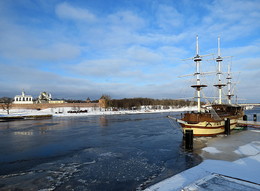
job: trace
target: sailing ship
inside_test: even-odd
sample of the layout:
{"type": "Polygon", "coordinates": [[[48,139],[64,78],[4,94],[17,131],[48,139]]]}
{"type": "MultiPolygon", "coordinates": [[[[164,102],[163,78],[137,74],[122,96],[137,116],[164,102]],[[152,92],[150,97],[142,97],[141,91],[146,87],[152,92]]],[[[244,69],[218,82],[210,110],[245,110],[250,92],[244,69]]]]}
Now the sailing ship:
{"type": "Polygon", "coordinates": [[[221,78],[222,73],[221,70],[221,63],[223,59],[220,54],[220,39],[218,36],[218,55],[216,59],[215,59],[217,63],[218,67],[217,73],[218,77],[218,83],[214,85],[218,90],[218,103],[209,105],[202,107],[201,104],[201,89],[207,87],[207,85],[202,84],[200,78],[201,73],[200,70],[200,63],[202,60],[202,56],[199,55],[199,50],[198,35],[196,38],[196,55],[192,58],[196,65],[196,71],[193,76],[196,76],[196,84],[191,86],[191,87],[195,89],[196,93],[197,103],[197,108],[198,108],[196,112],[188,112],[183,115],[181,119],[173,118],[181,125],[183,133],[185,134],[186,130],[193,130],[193,136],[213,136],[219,134],[225,133],[225,121],[228,120],[230,121],[230,130],[234,129],[237,125],[238,120],[242,118],[244,114],[243,107],[236,104],[231,104],[231,99],[233,95],[231,89],[231,79],[232,79],[230,71],[230,66],[228,69],[227,84],[222,83],[221,78]],[[222,103],[222,90],[226,85],[228,89],[227,97],[228,103],[222,103]]]}

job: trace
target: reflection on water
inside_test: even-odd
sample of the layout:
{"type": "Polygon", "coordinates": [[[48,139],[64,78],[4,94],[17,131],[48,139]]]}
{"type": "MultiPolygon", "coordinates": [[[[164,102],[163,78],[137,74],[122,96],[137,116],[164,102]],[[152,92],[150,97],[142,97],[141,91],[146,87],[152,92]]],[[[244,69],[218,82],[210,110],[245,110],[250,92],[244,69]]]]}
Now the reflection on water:
{"type": "Polygon", "coordinates": [[[101,127],[105,127],[108,126],[108,121],[105,116],[100,116],[99,119],[100,125],[101,127]]]}
{"type": "Polygon", "coordinates": [[[182,136],[180,131],[170,123],[166,116],[169,114],[141,114],[139,115],[99,116],[77,117],[67,117],[39,120],[17,121],[0,123],[0,189],[12,189],[37,190],[41,189],[54,190],[105,190],[133,190],[137,188],[143,188],[150,184],[158,181],[199,163],[201,159],[181,151],[182,136]]]}
{"type": "Polygon", "coordinates": [[[29,136],[33,135],[33,132],[31,131],[18,131],[13,133],[15,134],[13,135],[24,135],[29,136]]]}

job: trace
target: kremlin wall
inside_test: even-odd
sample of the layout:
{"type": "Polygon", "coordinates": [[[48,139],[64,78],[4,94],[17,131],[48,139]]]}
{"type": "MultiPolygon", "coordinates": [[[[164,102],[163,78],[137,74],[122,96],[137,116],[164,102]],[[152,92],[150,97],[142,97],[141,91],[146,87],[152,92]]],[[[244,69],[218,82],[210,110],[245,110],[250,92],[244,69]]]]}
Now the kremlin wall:
{"type": "Polygon", "coordinates": [[[26,95],[24,91],[23,90],[21,95],[16,95],[12,104],[11,103],[11,108],[14,109],[33,109],[40,110],[50,108],[58,108],[62,107],[81,108],[104,108],[105,106],[105,100],[101,98],[98,103],[91,103],[91,101],[89,99],[82,103],[67,103],[63,100],[53,100],[50,93],[44,92],[40,93],[40,94],[36,100],[37,101],[33,101],[33,97],[29,95],[26,95]]]}
{"type": "Polygon", "coordinates": [[[31,104],[12,104],[12,109],[38,109],[38,110],[50,108],[67,107],[83,108],[90,107],[99,108],[97,107],[102,107],[102,104],[98,103],[35,103],[31,104]]]}

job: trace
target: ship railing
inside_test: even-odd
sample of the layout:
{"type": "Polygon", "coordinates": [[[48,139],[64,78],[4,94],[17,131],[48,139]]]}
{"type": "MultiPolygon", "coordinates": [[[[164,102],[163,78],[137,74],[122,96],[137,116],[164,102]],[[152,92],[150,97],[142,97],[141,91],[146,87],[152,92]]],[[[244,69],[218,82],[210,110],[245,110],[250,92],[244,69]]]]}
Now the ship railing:
{"type": "Polygon", "coordinates": [[[221,120],[221,119],[214,109],[213,108],[210,110],[211,116],[212,116],[214,120],[221,120]]]}

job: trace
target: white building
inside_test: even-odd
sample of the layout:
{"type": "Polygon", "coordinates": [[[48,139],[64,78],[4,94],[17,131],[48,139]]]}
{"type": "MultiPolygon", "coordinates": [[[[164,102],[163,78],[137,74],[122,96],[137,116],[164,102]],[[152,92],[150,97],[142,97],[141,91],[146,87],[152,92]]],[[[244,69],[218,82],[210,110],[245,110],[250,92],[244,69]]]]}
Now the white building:
{"type": "Polygon", "coordinates": [[[52,97],[50,93],[45,92],[41,92],[39,96],[38,95],[37,103],[49,103],[52,99],[52,97]]]}
{"type": "Polygon", "coordinates": [[[25,93],[26,92],[22,91],[22,95],[16,95],[14,98],[14,102],[12,103],[17,104],[33,104],[33,97],[30,95],[25,95],[25,93]]]}

